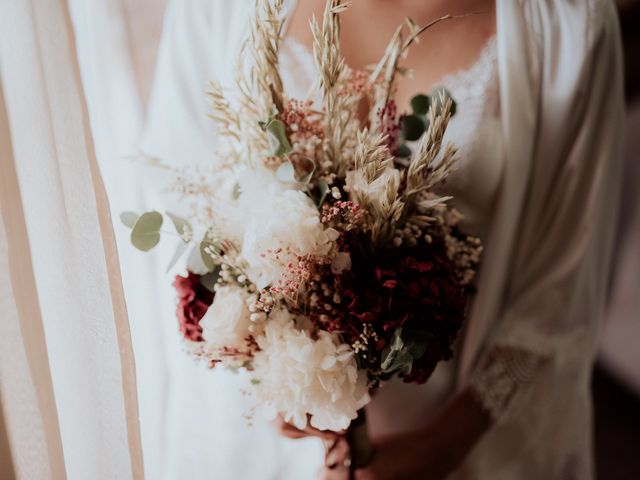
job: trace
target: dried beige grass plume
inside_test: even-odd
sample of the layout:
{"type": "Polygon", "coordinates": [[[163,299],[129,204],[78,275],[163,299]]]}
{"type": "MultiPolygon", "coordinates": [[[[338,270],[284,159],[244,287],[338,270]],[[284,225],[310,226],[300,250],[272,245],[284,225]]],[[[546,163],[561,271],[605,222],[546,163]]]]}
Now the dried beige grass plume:
{"type": "Polygon", "coordinates": [[[233,109],[225,96],[219,81],[211,80],[209,83],[209,88],[206,93],[210,100],[211,112],[208,116],[214,120],[219,133],[224,136],[231,137],[235,140],[240,141],[241,122],[237,112],[233,109]]]}
{"type": "Polygon", "coordinates": [[[341,90],[346,74],[346,68],[344,59],[340,51],[340,19],[339,15],[349,7],[350,2],[343,3],[338,0],[328,0],[324,11],[322,25],[318,24],[317,20],[313,17],[310,24],[314,40],[313,45],[314,56],[320,76],[320,85],[323,101],[325,120],[325,131],[323,149],[326,160],[333,164],[338,175],[342,176],[352,165],[352,158],[344,154],[352,149],[346,148],[350,137],[352,138],[359,125],[358,121],[351,114],[360,98],[341,90]]]}
{"type": "Polygon", "coordinates": [[[407,173],[407,186],[405,195],[408,202],[419,192],[430,189],[445,179],[450,172],[455,161],[456,149],[450,144],[445,147],[439,162],[435,163],[442,150],[442,141],[451,117],[452,100],[441,91],[440,98],[435,101],[442,106],[441,112],[436,112],[437,108],[430,108],[430,123],[428,131],[419,141],[416,149],[412,156],[407,173]]]}
{"type": "Polygon", "coordinates": [[[388,138],[380,133],[372,133],[369,129],[365,129],[357,133],[357,141],[354,159],[354,166],[356,170],[362,170],[364,179],[369,183],[375,181],[385,169],[393,166],[393,157],[386,143],[388,138]]]}

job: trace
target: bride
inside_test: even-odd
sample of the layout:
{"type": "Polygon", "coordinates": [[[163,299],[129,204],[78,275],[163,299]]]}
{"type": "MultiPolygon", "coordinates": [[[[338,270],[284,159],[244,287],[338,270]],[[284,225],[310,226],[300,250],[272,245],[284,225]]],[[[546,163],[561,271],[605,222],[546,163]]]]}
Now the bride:
{"type": "MultiPolygon", "coordinates": [[[[357,0],[342,16],[342,46],[346,61],[352,68],[363,68],[379,59],[396,26],[408,16],[421,25],[446,14],[478,13],[441,23],[426,32],[404,62],[413,74],[400,79],[396,98],[400,107],[407,106],[411,95],[444,84],[457,100],[458,110],[447,136],[460,147],[459,167],[445,186],[465,216],[465,230],[482,238],[486,248],[477,285],[478,291],[454,360],[439,366],[431,380],[421,388],[392,381],[381,390],[368,407],[371,435],[377,451],[372,465],[356,474],[356,479],[592,479],[590,375],[597,344],[598,321],[602,313],[618,193],[620,166],[618,151],[622,109],[621,62],[618,28],[613,4],[607,0],[357,0]]],[[[235,59],[255,2],[220,0],[175,0],[169,7],[143,147],[146,153],[170,161],[211,162],[216,141],[203,92],[212,77],[231,89],[235,59]]],[[[311,92],[316,78],[308,20],[320,16],[326,0],[285,1],[288,20],[281,52],[281,66],[287,90],[299,98],[311,92]]],[[[184,462],[207,456],[215,443],[218,458],[235,462],[252,456],[239,442],[206,442],[206,436],[221,435],[222,425],[202,425],[198,446],[192,446],[184,462]]],[[[267,463],[252,470],[251,478],[310,478],[310,466],[276,456],[262,456],[267,463]]],[[[234,478],[222,460],[212,470],[202,469],[197,478],[234,478]]],[[[322,470],[323,478],[348,478],[345,467],[339,465],[322,470]]],[[[288,451],[297,458],[316,447],[308,442],[288,451]]],[[[281,424],[281,434],[297,438],[306,434],[281,424]]],[[[172,439],[175,444],[193,444],[188,430],[181,430],[183,438],[172,439]]]]}

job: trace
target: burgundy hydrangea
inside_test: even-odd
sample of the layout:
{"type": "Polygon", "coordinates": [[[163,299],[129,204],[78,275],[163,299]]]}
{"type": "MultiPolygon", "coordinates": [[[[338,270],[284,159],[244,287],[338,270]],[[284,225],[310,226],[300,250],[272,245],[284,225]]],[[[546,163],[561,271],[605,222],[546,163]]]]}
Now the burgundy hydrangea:
{"type": "Polygon", "coordinates": [[[202,329],[199,323],[205,314],[208,308],[213,302],[214,294],[205,288],[200,281],[200,276],[188,271],[187,277],[176,275],[173,285],[178,294],[177,316],[179,321],[180,331],[186,339],[193,341],[203,341],[202,333],[202,329]]]}
{"type": "Polygon", "coordinates": [[[464,320],[470,292],[468,287],[462,285],[456,280],[454,265],[445,253],[444,246],[435,242],[429,248],[401,249],[391,249],[374,257],[352,254],[352,270],[341,277],[343,297],[346,301],[345,315],[332,325],[333,329],[341,331],[344,338],[350,342],[356,342],[363,329],[363,323],[369,323],[378,334],[379,340],[376,348],[378,352],[388,345],[396,329],[402,327],[404,331],[411,331],[414,337],[420,337],[427,346],[425,355],[414,362],[411,372],[404,377],[407,382],[423,383],[428,379],[438,361],[450,358],[452,354],[451,346],[464,320]]]}

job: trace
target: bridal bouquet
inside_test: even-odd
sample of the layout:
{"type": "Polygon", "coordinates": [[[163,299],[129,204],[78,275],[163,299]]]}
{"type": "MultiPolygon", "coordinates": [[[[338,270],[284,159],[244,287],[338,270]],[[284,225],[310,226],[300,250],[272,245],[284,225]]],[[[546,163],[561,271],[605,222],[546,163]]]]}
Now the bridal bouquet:
{"type": "MultiPolygon", "coordinates": [[[[175,259],[188,256],[186,276],[176,276],[179,326],[191,353],[211,366],[248,370],[253,394],[272,417],[278,414],[301,430],[309,424],[319,430],[346,430],[370,399],[370,392],[397,374],[407,382],[424,383],[438,362],[451,357],[451,346],[463,322],[481,249],[479,240],[463,234],[458,227],[461,216],[437,190],[454,166],[455,147],[443,144],[443,136],[456,105],[444,89],[412,98],[410,114],[400,114],[393,99],[395,75],[400,71],[399,60],[422,30],[410,22],[398,29],[381,61],[367,72],[347,68],[339,50],[339,15],[347,6],[329,0],[321,25],[313,20],[314,52],[319,74],[317,101],[287,98],[279,72],[278,55],[282,28],[281,1],[260,1],[245,49],[250,62],[238,66],[236,94],[226,92],[214,81],[209,94],[221,144],[211,168],[177,170],[169,188],[183,196],[189,215],[167,214],[181,240],[175,259]]],[[[130,227],[133,246],[148,251],[159,242],[163,215],[156,211],[138,215],[127,211],[121,218],[130,227]]]]}

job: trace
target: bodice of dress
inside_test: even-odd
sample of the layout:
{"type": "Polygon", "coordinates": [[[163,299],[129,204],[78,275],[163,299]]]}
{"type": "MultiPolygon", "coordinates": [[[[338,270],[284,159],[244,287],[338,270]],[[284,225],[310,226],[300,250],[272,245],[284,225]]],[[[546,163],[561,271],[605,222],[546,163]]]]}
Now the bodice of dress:
{"type": "MultiPolygon", "coordinates": [[[[439,83],[450,91],[457,104],[457,111],[450,123],[444,141],[454,143],[459,149],[456,169],[440,189],[443,194],[452,195],[456,206],[464,215],[463,227],[467,233],[483,237],[488,230],[492,219],[493,204],[500,185],[502,174],[501,132],[497,64],[497,49],[495,37],[487,41],[475,63],[468,68],[445,76],[439,83]]],[[[374,436],[408,431],[432,418],[453,390],[454,382],[455,360],[440,363],[429,382],[420,386],[405,384],[395,378],[378,391],[368,408],[370,428],[374,436]]],[[[287,37],[281,47],[281,71],[286,90],[290,96],[300,98],[315,98],[317,91],[315,82],[318,77],[313,56],[307,47],[291,37],[287,37]]]]}

